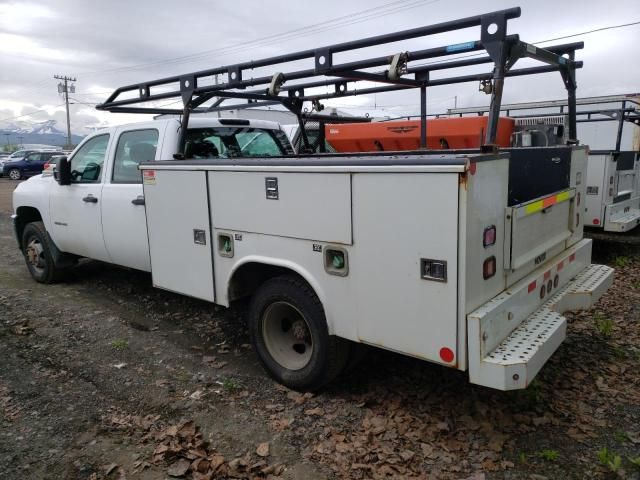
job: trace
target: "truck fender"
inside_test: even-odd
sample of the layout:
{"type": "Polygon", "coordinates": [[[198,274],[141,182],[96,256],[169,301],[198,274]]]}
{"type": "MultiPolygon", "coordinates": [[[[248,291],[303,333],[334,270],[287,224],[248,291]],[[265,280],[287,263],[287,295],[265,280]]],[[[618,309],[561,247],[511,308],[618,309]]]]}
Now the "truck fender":
{"type": "Polygon", "coordinates": [[[229,286],[236,272],[245,264],[253,263],[282,268],[298,275],[304,279],[311,287],[319,298],[324,310],[329,334],[334,333],[331,311],[326,308],[327,303],[325,293],[321,286],[312,273],[302,266],[292,261],[280,258],[257,255],[249,255],[238,260],[230,270],[226,280],[223,292],[224,297],[217,299],[217,303],[229,305],[229,286]]]}

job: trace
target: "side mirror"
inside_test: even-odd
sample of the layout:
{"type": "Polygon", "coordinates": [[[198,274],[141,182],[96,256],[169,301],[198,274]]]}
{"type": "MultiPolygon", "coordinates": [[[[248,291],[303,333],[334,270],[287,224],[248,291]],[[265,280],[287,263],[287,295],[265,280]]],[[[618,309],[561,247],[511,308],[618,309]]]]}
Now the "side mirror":
{"type": "Polygon", "coordinates": [[[54,177],[60,185],[71,185],[71,172],[70,163],[66,156],[63,156],[58,159],[56,163],[56,168],[54,173],[54,177]]]}

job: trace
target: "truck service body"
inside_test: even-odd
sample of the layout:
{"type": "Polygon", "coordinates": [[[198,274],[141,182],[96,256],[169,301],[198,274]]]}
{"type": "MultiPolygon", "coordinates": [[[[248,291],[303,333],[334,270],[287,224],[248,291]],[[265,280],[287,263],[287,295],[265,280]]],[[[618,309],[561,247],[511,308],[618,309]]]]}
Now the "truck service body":
{"type": "MultiPolygon", "coordinates": [[[[591,241],[583,238],[587,148],[573,144],[542,148],[500,150],[494,146],[504,76],[559,70],[568,80],[569,95],[575,102],[573,77],[580,64],[572,59],[577,44],[542,51],[506,34],[506,21],[521,14],[517,8],[456,21],[223,68],[229,75],[227,83],[198,87],[199,78],[220,72],[216,69],[120,88],[99,108],[112,111],[176,113],[170,110],[134,105],[179,95],[185,104],[182,119],[162,120],[163,138],[153,157],[139,164],[143,184],[123,192],[114,187],[119,145],[117,128],[104,146],[104,167],[96,156],[82,157],[83,144],[70,157],[59,160],[54,176],[37,177],[19,186],[14,195],[16,234],[34,279],[47,282],[79,255],[150,271],[154,286],[227,306],[239,298],[251,297],[247,321],[258,356],[269,375],[291,388],[305,390],[321,388],[344,368],[357,343],[365,343],[469,372],[470,382],[502,390],[525,388],[567,335],[564,311],[591,307],[612,283],[613,271],[607,266],[591,265],[591,241]],[[347,77],[335,84],[335,95],[353,94],[351,78],[380,79],[383,91],[412,86],[420,89],[424,107],[428,80],[416,73],[419,82],[405,79],[409,60],[460,52],[461,45],[394,55],[384,75],[357,70],[387,64],[389,56],[351,63],[352,72],[333,64],[332,53],[473,26],[482,26],[482,41],[465,43],[464,50],[485,48],[496,66],[490,78],[493,108],[487,122],[485,141],[481,149],[387,153],[290,155],[284,147],[281,154],[248,158],[231,149],[199,145],[203,138],[189,131],[213,119],[189,119],[190,111],[213,111],[220,103],[200,107],[214,97],[282,102],[303,120],[302,101],[310,101],[317,107],[319,98],[305,93],[305,88],[321,82],[283,86],[288,77],[301,80],[322,74],[347,77]],[[314,58],[315,69],[242,80],[243,69],[314,58]],[[549,66],[505,72],[505,61],[517,54],[545,61],[549,66]],[[544,182],[529,183],[527,174],[532,158],[544,163],[548,176],[544,182]],[[124,246],[135,228],[147,230],[135,241],[138,254],[124,246]],[[178,81],[180,90],[153,95],[153,87],[178,81]],[[122,220],[101,210],[122,212],[133,207],[139,217],[122,220]],[[120,93],[137,92],[140,98],[119,100],[120,93]],[[244,90],[260,83],[270,85],[266,90],[244,90]],[[278,96],[289,87],[290,95],[278,96]]],[[[127,133],[155,128],[155,121],[138,127],[122,127],[127,133]]],[[[421,122],[421,148],[426,146],[426,121],[421,122]]],[[[100,141],[101,132],[83,143],[100,141]]]]}

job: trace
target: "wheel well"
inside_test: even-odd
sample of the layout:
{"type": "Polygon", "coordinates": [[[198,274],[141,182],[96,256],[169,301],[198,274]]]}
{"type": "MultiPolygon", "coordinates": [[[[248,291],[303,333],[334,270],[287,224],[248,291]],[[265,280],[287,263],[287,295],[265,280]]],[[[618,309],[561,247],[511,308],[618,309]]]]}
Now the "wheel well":
{"type": "Polygon", "coordinates": [[[274,277],[286,274],[292,274],[297,276],[301,279],[306,282],[304,278],[295,271],[288,268],[255,262],[249,262],[240,266],[234,273],[228,284],[228,298],[229,302],[252,295],[259,286],[267,280],[274,277]]]}
{"type": "Polygon", "coordinates": [[[16,211],[17,216],[16,223],[16,234],[21,247],[22,241],[22,236],[25,228],[28,223],[39,221],[43,221],[40,212],[36,208],[32,207],[19,207],[16,211]]]}

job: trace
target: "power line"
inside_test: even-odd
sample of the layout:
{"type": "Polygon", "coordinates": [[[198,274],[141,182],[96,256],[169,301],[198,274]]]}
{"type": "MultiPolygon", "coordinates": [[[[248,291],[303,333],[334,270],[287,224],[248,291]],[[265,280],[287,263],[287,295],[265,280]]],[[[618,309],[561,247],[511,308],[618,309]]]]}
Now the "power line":
{"type": "MultiPolygon", "coordinates": [[[[608,30],[632,26],[640,24],[640,21],[636,21],[629,23],[602,27],[586,31],[554,38],[530,42],[535,45],[548,42],[566,39],[598,32],[608,30]]],[[[425,66],[450,61],[450,59],[441,59],[414,65],[417,66],[425,66]]],[[[474,54],[462,55],[453,60],[457,60],[484,55],[485,52],[472,53],[474,54]]]]}
{"type": "Polygon", "coordinates": [[[303,27],[249,41],[188,55],[148,63],[94,71],[83,72],[84,76],[100,73],[108,73],[147,68],[151,66],[183,63],[196,61],[201,58],[215,54],[219,56],[227,55],[259,47],[267,46],[289,40],[355,24],[420,6],[436,3],[441,0],[397,0],[380,6],[369,8],[364,10],[303,27]]]}

